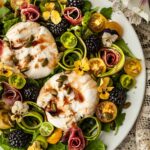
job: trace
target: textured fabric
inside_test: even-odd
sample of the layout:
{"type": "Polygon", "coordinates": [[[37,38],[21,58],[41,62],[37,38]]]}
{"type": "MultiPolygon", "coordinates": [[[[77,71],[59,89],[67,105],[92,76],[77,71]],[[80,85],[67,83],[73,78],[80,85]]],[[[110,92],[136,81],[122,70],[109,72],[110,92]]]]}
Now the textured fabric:
{"type": "Polygon", "coordinates": [[[146,67],[147,77],[146,90],[145,97],[142,109],[140,114],[133,128],[130,132],[126,138],[122,143],[116,150],[150,150],[150,22],[148,25],[146,22],[142,22],[141,25],[137,26],[134,26],[135,29],[141,42],[143,49],[146,61],[146,67]]]}

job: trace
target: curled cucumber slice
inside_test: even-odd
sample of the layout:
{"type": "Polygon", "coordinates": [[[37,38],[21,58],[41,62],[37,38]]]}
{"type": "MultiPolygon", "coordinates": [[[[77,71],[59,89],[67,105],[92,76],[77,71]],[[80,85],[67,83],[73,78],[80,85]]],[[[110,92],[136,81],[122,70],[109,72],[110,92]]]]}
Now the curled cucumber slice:
{"type": "Polygon", "coordinates": [[[74,63],[75,61],[83,58],[83,51],[82,50],[78,48],[73,48],[75,49],[69,49],[65,51],[61,59],[61,62],[59,62],[59,66],[66,70],[72,70],[74,67],[74,63]]]}
{"type": "Polygon", "coordinates": [[[35,103],[31,101],[27,101],[24,103],[27,103],[31,108],[32,106],[32,111],[33,111],[37,112],[41,114],[45,114],[44,110],[41,108],[35,103]]]}
{"type": "Polygon", "coordinates": [[[43,119],[42,115],[38,114],[40,113],[34,112],[30,112],[26,114],[23,116],[23,118],[21,122],[17,122],[18,126],[24,130],[25,131],[29,133],[34,133],[34,130],[37,129],[42,125],[43,119]]]}
{"type": "Polygon", "coordinates": [[[79,123],[79,126],[82,130],[83,134],[86,139],[90,141],[90,140],[94,140],[100,135],[101,129],[101,124],[97,118],[92,116],[88,116],[90,117],[83,118],[79,123]]]}

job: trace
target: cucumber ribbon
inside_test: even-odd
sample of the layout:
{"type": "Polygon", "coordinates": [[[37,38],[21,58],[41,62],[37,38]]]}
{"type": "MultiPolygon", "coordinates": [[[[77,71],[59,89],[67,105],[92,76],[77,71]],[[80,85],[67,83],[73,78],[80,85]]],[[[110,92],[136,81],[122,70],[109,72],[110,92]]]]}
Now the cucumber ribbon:
{"type": "Polygon", "coordinates": [[[94,140],[100,135],[101,129],[101,124],[96,117],[91,116],[87,116],[89,117],[84,118],[79,122],[79,126],[82,130],[83,134],[86,139],[92,141],[90,140],[94,140]]]}
{"type": "Polygon", "coordinates": [[[72,70],[74,67],[74,62],[77,61],[73,59],[75,58],[72,58],[70,54],[72,54],[79,60],[85,58],[86,58],[87,53],[87,49],[85,44],[81,37],[81,28],[78,26],[74,27],[72,27],[69,31],[73,30],[79,42],[81,47],[79,48],[67,49],[64,53],[61,59],[61,62],[58,62],[59,66],[64,69],[67,70],[72,70]],[[67,62],[71,62],[69,61],[71,60],[72,63],[70,64],[67,62]],[[70,60],[69,59],[70,57],[70,60]]]}
{"type": "Polygon", "coordinates": [[[38,114],[40,113],[34,112],[30,112],[26,114],[23,116],[23,117],[21,122],[17,122],[18,126],[24,130],[25,131],[29,133],[34,133],[34,130],[38,129],[41,125],[43,121],[43,119],[42,115],[38,114]]]}
{"type": "Polygon", "coordinates": [[[35,130],[40,128],[40,127],[42,124],[44,120],[43,117],[44,113],[43,109],[42,109],[35,103],[30,101],[26,101],[26,102],[29,106],[30,108],[31,106],[31,111],[24,115],[21,122],[17,122],[18,126],[24,130],[25,131],[29,133],[34,133],[35,130]]]}

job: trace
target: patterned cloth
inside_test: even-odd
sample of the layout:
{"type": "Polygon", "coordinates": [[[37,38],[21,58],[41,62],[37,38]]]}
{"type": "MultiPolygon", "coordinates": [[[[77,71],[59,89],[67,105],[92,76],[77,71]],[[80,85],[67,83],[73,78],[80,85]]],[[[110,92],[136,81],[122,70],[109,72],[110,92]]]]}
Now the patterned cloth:
{"type": "Polygon", "coordinates": [[[122,143],[116,150],[150,150],[150,22],[148,25],[146,22],[142,22],[141,25],[138,26],[134,26],[135,29],[141,42],[143,49],[146,61],[147,80],[146,86],[146,90],[145,97],[142,109],[140,114],[133,128],[130,132],[126,138],[122,143]]]}

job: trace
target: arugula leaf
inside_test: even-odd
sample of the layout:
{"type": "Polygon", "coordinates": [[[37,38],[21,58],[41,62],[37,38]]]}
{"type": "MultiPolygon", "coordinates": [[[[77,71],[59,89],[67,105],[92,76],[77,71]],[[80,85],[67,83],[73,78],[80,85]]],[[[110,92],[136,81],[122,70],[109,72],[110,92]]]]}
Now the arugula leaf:
{"type": "Polygon", "coordinates": [[[1,7],[0,10],[0,18],[2,18],[11,11],[6,7],[1,7]]]}
{"type": "Polygon", "coordinates": [[[110,132],[111,130],[111,124],[107,124],[109,123],[105,124],[102,124],[102,130],[106,132],[110,132]]]}
{"type": "Polygon", "coordinates": [[[121,125],[122,125],[125,119],[126,113],[121,113],[119,114],[118,115],[116,119],[115,118],[116,130],[115,128],[116,133],[114,134],[117,134],[121,125]]]}
{"type": "Polygon", "coordinates": [[[124,43],[126,42],[122,39],[117,40],[114,44],[115,44],[121,48],[126,56],[133,58],[137,58],[135,56],[131,51],[127,44],[128,43],[124,43]]]}
{"type": "Polygon", "coordinates": [[[111,19],[112,11],[113,13],[112,7],[107,7],[109,8],[102,8],[100,12],[100,13],[106,17],[107,19],[111,19]]]}
{"type": "Polygon", "coordinates": [[[90,142],[88,145],[85,149],[86,150],[106,150],[106,146],[105,145],[100,139],[96,139],[96,140],[90,142]]]}
{"type": "Polygon", "coordinates": [[[19,22],[19,18],[14,18],[14,19],[6,21],[4,21],[4,34],[6,34],[6,33],[11,27],[12,26],[17,23],[19,22]]]}
{"type": "Polygon", "coordinates": [[[67,146],[60,142],[58,144],[52,145],[48,145],[50,146],[46,149],[49,150],[67,150],[67,146]]]}

